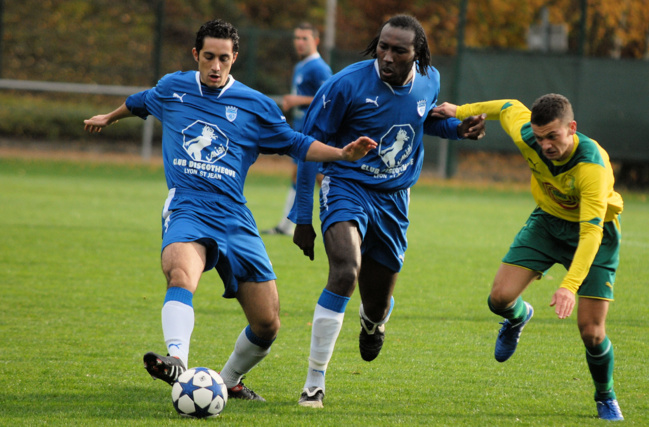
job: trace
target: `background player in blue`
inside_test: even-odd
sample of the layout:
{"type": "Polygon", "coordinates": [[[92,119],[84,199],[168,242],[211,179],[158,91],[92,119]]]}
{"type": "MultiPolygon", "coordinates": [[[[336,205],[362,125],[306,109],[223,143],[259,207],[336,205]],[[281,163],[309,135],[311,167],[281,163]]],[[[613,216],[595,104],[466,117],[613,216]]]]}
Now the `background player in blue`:
{"type": "MultiPolygon", "coordinates": [[[[377,357],[383,345],[385,328],[394,304],[392,293],[402,266],[407,244],[409,189],[419,178],[423,159],[422,133],[426,133],[452,139],[481,137],[484,131],[484,116],[471,117],[462,122],[456,119],[439,120],[429,117],[440,91],[438,71],[430,66],[430,54],[425,33],[418,21],[411,16],[397,15],[384,23],[377,36],[364,52],[376,58],[351,65],[329,79],[318,92],[306,115],[304,132],[334,146],[342,146],[343,141],[356,135],[369,135],[379,143],[379,147],[359,162],[323,163],[321,171],[324,175],[320,196],[320,217],[329,266],[328,281],[316,305],[313,321],[308,373],[299,405],[322,408],[325,390],[325,374],[343,321],[345,309],[358,281],[361,299],[359,348],[363,360],[370,361],[377,357]]],[[[315,232],[311,226],[315,169],[300,162],[296,203],[289,217],[297,224],[293,241],[313,260],[315,232]]]]}
{"type": "MultiPolygon", "coordinates": [[[[286,112],[292,112],[293,128],[298,131],[302,131],[305,113],[319,88],[332,74],[330,67],[322,58],[316,49],[319,43],[319,32],[311,23],[303,22],[294,29],[294,48],[300,60],[295,66],[293,74],[291,93],[283,96],[282,101],[282,109],[286,112]]],[[[286,199],[283,215],[278,225],[271,229],[261,232],[267,234],[276,234],[293,235],[294,223],[287,218],[294,203],[297,172],[297,163],[294,161],[292,173],[292,184],[286,199]]]]}
{"type": "Polygon", "coordinates": [[[249,168],[261,153],[277,153],[312,161],[349,160],[359,159],[377,144],[364,136],[341,149],[325,145],[292,129],[286,122],[278,106],[269,98],[236,81],[229,73],[238,54],[239,40],[237,30],[229,23],[217,20],[205,23],[197,33],[193,55],[198,65],[198,72],[178,72],[164,76],[154,88],[132,95],[112,113],[95,116],[85,121],[86,130],[96,132],[124,117],[152,115],[161,120],[163,127],[163,160],[169,194],[164,206],[161,265],[168,284],[162,311],[162,326],[168,357],[151,352],[144,355],[144,365],[151,376],[172,384],[188,366],[190,340],[194,325],[193,296],[203,272],[216,268],[224,283],[226,298],[237,298],[249,323],[238,337],[233,352],[220,372],[228,389],[229,397],[253,400],[264,400],[242,384],[241,378],[267,355],[280,327],[278,296],[273,269],[251,213],[245,205],[243,186],[249,168]]]}

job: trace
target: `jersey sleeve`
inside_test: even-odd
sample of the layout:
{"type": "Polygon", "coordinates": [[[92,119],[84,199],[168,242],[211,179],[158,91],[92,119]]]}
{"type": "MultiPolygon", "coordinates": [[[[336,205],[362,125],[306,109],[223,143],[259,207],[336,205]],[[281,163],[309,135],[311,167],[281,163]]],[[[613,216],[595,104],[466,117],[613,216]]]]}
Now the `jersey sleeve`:
{"type": "Polygon", "coordinates": [[[603,224],[607,208],[607,192],[605,174],[605,168],[597,164],[581,165],[575,184],[580,190],[580,211],[579,216],[580,226],[579,241],[570,267],[560,286],[576,293],[587,275],[594,259],[601,245],[603,233],[603,224]]]}
{"type": "Polygon", "coordinates": [[[288,155],[298,160],[304,160],[314,138],[295,131],[290,126],[286,121],[284,116],[276,103],[269,98],[260,103],[260,113],[258,114],[259,134],[259,144],[260,152],[264,154],[275,154],[288,155]]]}
{"type": "Polygon", "coordinates": [[[127,107],[131,113],[141,118],[146,119],[148,115],[152,115],[162,121],[162,101],[165,91],[167,91],[171,80],[173,78],[173,74],[169,74],[160,79],[155,87],[144,91],[139,92],[128,97],[125,102],[127,107]]]}
{"type": "MultiPolygon", "coordinates": [[[[332,80],[328,80],[317,92],[307,111],[303,132],[329,145],[336,145],[334,135],[341,125],[348,108],[346,100],[351,98],[345,95],[344,85],[332,85],[332,80]]],[[[317,173],[320,163],[312,162],[299,162],[298,167],[296,186],[296,195],[293,207],[288,218],[297,224],[311,224],[313,213],[313,192],[317,173]]]]}
{"type": "Polygon", "coordinates": [[[520,132],[521,128],[530,121],[531,114],[529,109],[519,101],[513,100],[498,100],[466,104],[458,107],[456,113],[456,117],[461,120],[471,116],[487,113],[487,120],[500,120],[501,125],[511,138],[517,139],[520,132]]]}
{"type": "Polygon", "coordinates": [[[455,140],[463,139],[458,136],[457,130],[461,120],[454,118],[441,119],[429,117],[424,121],[424,134],[435,136],[446,139],[455,140]]]}
{"type": "Polygon", "coordinates": [[[313,196],[315,183],[318,170],[320,163],[316,162],[300,161],[298,164],[298,170],[296,182],[296,194],[293,206],[287,217],[296,224],[312,224],[313,208],[313,196]]]}

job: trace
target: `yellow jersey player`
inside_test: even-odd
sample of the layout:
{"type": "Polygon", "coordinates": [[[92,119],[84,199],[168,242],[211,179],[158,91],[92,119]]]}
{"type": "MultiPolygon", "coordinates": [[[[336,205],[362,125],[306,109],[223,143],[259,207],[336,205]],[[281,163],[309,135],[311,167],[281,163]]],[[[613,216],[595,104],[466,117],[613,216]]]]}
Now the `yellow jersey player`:
{"type": "Polygon", "coordinates": [[[515,351],[523,328],[530,320],[534,311],[531,305],[522,299],[522,293],[531,283],[556,263],[562,264],[568,271],[550,302],[560,320],[571,316],[577,295],[579,299],[577,315],[580,334],[586,349],[586,359],[595,387],[595,399],[599,417],[608,420],[623,420],[613,387],[614,352],[612,344],[606,334],[605,323],[609,302],[613,300],[613,286],[619,261],[620,229],[619,216],[623,208],[622,198],[614,189],[614,177],[608,154],[596,141],[578,132],[571,103],[563,95],[547,94],[536,100],[530,110],[517,100],[501,100],[475,103],[458,106],[444,102],[433,113],[440,118],[455,117],[461,119],[486,112],[488,120],[499,120],[526,160],[532,173],[531,190],[537,206],[515,238],[496,275],[488,301],[490,311],[505,318],[496,340],[495,357],[500,363],[508,360],[515,351]]]}

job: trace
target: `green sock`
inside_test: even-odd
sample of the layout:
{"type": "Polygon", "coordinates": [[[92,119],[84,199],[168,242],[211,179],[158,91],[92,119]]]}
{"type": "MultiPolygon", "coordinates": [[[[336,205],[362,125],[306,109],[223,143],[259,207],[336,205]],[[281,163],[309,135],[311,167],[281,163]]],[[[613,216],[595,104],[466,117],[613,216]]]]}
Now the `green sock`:
{"type": "Polygon", "coordinates": [[[524,319],[527,314],[527,309],[522,297],[518,297],[514,304],[504,309],[498,309],[494,308],[489,297],[488,300],[488,305],[491,311],[495,314],[503,317],[508,320],[513,324],[517,324],[524,320],[524,319]]]}
{"type": "Polygon", "coordinates": [[[592,348],[586,347],[586,358],[588,365],[595,387],[595,400],[616,399],[615,393],[613,390],[613,383],[614,353],[612,344],[607,336],[600,344],[592,348]]]}

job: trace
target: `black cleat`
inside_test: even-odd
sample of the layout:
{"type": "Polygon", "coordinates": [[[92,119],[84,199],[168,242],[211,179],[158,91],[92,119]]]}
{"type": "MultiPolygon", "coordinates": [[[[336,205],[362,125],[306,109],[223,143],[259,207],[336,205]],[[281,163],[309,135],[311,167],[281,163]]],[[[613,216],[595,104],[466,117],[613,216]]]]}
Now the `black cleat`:
{"type": "Polygon", "coordinates": [[[161,356],[153,352],[149,352],[144,355],[143,359],[145,368],[151,376],[153,378],[162,380],[172,385],[176,382],[178,378],[186,369],[181,360],[175,357],[168,356],[161,356]]]}
{"type": "Polygon", "coordinates": [[[365,361],[372,361],[378,356],[382,348],[385,337],[385,324],[378,325],[374,324],[371,328],[368,328],[364,319],[361,315],[361,329],[359,337],[359,348],[361,356],[365,361]]]}
{"type": "Polygon", "coordinates": [[[240,381],[237,385],[227,390],[228,394],[228,398],[240,399],[245,400],[260,401],[265,402],[265,399],[257,394],[246,386],[240,381]]]}

